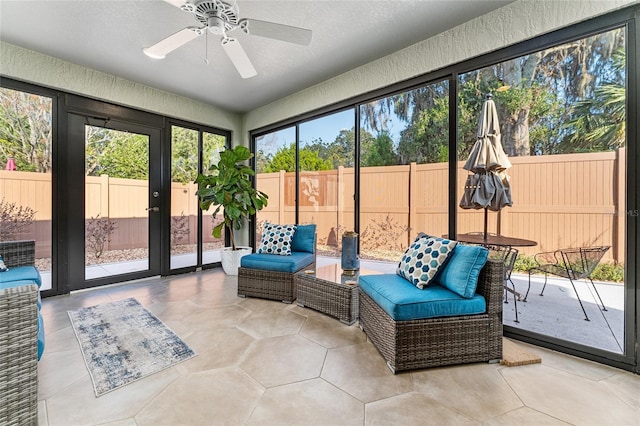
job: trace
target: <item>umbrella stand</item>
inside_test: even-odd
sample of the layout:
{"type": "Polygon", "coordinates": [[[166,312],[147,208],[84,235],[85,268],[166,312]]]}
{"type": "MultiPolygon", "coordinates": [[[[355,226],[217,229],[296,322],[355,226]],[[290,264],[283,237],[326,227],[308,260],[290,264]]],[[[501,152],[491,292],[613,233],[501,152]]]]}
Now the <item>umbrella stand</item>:
{"type": "Polygon", "coordinates": [[[487,233],[488,225],[488,208],[485,207],[484,210],[484,230],[483,237],[486,243],[488,236],[488,231],[487,233]]]}

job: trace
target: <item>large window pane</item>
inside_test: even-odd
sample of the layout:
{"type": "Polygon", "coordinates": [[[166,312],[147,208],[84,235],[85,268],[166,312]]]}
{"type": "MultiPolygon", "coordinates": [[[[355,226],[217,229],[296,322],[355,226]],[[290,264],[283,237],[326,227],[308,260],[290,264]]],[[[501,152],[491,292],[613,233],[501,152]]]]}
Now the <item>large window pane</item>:
{"type": "Polygon", "coordinates": [[[5,88],[0,89],[0,241],[27,240],[36,240],[36,264],[42,275],[43,282],[40,290],[51,290],[52,222],[52,100],[46,97],[5,88]]]}
{"type": "MultiPolygon", "coordinates": [[[[588,280],[576,280],[574,289],[569,278],[551,277],[541,297],[544,280],[543,275],[533,275],[527,301],[517,302],[520,323],[516,323],[512,296],[505,305],[504,324],[614,352],[623,352],[624,330],[624,277],[626,212],[625,201],[626,188],[625,111],[626,94],[625,35],[621,28],[473,71],[460,76],[458,153],[461,160],[467,159],[477,139],[478,119],[485,95],[492,92],[499,118],[502,144],[512,166],[506,170],[513,203],[497,212],[488,211],[487,229],[484,228],[484,209],[458,210],[458,234],[477,232],[534,240],[536,247],[517,247],[520,253],[512,276],[517,292],[525,295],[529,286],[527,269],[537,265],[534,255],[539,252],[552,252],[559,249],[601,246],[610,247],[593,275],[595,290],[588,280]],[[608,310],[600,309],[598,294],[608,310]]],[[[468,172],[462,168],[462,160],[459,165],[458,195],[460,200],[468,172]]]]}
{"type": "Polygon", "coordinates": [[[171,126],[171,133],[171,238],[171,269],[197,265],[197,224],[198,202],[195,193],[197,188],[194,182],[198,173],[198,131],[177,126],[171,126]]]}
{"type": "Polygon", "coordinates": [[[264,223],[267,222],[284,224],[295,222],[295,133],[295,127],[291,127],[260,136],[255,139],[256,185],[257,189],[267,194],[269,198],[267,206],[256,214],[256,238],[259,243],[264,223]]]}
{"type": "MultiPolygon", "coordinates": [[[[202,172],[207,174],[211,165],[216,164],[219,160],[219,152],[225,148],[226,138],[220,135],[194,129],[172,126],[172,160],[171,164],[172,182],[171,205],[171,269],[198,265],[197,252],[198,232],[201,233],[202,246],[202,264],[214,263],[220,261],[219,249],[224,247],[224,230],[222,237],[217,239],[212,236],[212,231],[214,224],[212,214],[216,207],[212,205],[208,211],[203,211],[202,220],[202,229],[198,231],[198,212],[199,204],[196,194],[197,186],[194,182],[198,174],[199,154],[199,140],[202,136],[202,172]]],[[[219,216],[215,222],[221,221],[219,216]]]]}
{"type": "Polygon", "coordinates": [[[299,224],[315,223],[317,227],[318,246],[321,250],[332,257],[338,257],[342,234],[346,231],[354,229],[354,196],[355,192],[354,177],[355,153],[355,110],[351,109],[300,124],[299,129],[299,160],[300,166],[298,199],[299,203],[299,224]]]}
{"type": "Polygon", "coordinates": [[[448,82],[444,81],[375,101],[361,106],[360,201],[361,257],[396,262],[401,258],[402,254],[418,232],[427,232],[433,235],[444,235],[448,228],[448,151],[449,125],[448,82]]]}
{"type": "MultiPolygon", "coordinates": [[[[212,214],[216,206],[211,206],[208,211],[203,211],[202,224],[203,258],[203,264],[218,262],[221,260],[220,253],[220,249],[225,246],[225,234],[226,230],[223,229],[222,234],[220,238],[213,238],[212,233],[213,228],[222,221],[222,217],[220,213],[214,221],[212,214]]],[[[220,158],[220,152],[224,150],[226,145],[226,138],[223,136],[206,132],[202,132],[203,142],[203,152],[202,167],[203,173],[207,173],[211,165],[217,164],[220,158]]]]}

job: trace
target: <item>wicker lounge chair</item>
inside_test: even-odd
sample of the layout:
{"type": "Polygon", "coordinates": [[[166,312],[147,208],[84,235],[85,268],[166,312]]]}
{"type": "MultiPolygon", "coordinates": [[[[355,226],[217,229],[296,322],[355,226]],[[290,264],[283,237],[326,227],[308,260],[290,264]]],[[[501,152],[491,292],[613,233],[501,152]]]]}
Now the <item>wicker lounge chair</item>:
{"type": "Polygon", "coordinates": [[[502,357],[502,303],[504,280],[504,262],[496,260],[488,260],[480,273],[476,293],[485,296],[487,311],[482,314],[403,321],[395,321],[375,302],[365,293],[360,290],[360,326],[386,361],[388,366],[394,374],[401,371],[447,365],[478,362],[499,361],[502,357]]]}
{"type": "MultiPolygon", "coordinates": [[[[37,343],[38,331],[37,311],[38,287],[35,283],[30,285],[9,286],[5,288],[0,287],[0,425],[10,425],[37,424],[37,365],[38,347],[37,343]]],[[[35,241],[13,241],[11,242],[0,242],[0,252],[3,256],[6,266],[10,268],[34,264],[35,241]]]]}
{"type": "Polygon", "coordinates": [[[238,270],[238,285],[237,296],[242,297],[254,297],[281,301],[287,303],[292,303],[297,297],[295,274],[300,271],[315,268],[316,244],[315,225],[299,225],[292,244],[292,256],[282,256],[273,254],[245,256],[242,260],[241,266],[238,270]],[[290,260],[292,267],[287,270],[287,266],[282,265],[290,260]],[[299,255],[305,260],[301,262],[296,259],[299,255]]]}

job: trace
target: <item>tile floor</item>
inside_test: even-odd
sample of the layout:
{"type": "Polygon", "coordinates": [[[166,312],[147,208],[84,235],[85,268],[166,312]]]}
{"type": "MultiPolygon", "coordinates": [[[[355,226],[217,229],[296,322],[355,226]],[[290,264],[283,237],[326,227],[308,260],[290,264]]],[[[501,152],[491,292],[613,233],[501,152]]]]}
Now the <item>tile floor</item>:
{"type": "Polygon", "coordinates": [[[43,303],[47,347],[39,366],[39,424],[44,425],[245,425],[349,425],[378,424],[400,425],[449,424],[523,425],[558,424],[593,425],[640,425],[640,376],[620,370],[532,346],[523,345],[542,356],[542,364],[509,368],[496,364],[479,364],[431,369],[392,375],[376,350],[356,325],[346,326],[336,320],[311,310],[278,302],[236,297],[236,279],[216,270],[113,286],[45,299],[43,303]],[[187,342],[199,354],[195,358],[98,398],[94,396],[92,385],[66,311],[134,296],[187,342]]]}

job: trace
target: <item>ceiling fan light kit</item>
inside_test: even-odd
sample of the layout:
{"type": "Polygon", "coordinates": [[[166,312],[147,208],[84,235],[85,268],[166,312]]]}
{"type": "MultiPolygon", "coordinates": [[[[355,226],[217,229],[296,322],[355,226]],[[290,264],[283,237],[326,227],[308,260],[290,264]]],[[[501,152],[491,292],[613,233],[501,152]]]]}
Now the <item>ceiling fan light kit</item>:
{"type": "Polygon", "coordinates": [[[248,35],[264,37],[301,45],[309,45],[311,41],[312,31],[307,29],[270,22],[251,19],[238,19],[239,13],[237,4],[221,0],[164,0],[188,13],[192,13],[201,26],[184,28],[149,47],[144,48],[143,52],[148,56],[155,59],[164,59],[167,54],[200,36],[208,30],[212,34],[221,36],[221,43],[223,50],[229,58],[242,78],[249,78],[257,75],[255,68],[239,41],[235,38],[229,36],[226,34],[239,28],[248,35]]]}

